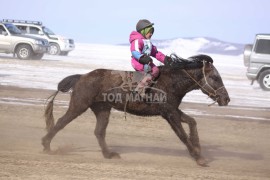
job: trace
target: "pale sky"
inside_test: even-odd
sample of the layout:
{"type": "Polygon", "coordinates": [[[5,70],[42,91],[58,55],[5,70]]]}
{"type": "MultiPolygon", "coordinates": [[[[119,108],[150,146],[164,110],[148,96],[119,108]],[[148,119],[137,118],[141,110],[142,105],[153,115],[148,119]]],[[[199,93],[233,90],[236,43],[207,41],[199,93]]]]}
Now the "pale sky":
{"type": "Polygon", "coordinates": [[[13,19],[42,21],[44,25],[48,27],[57,34],[72,38],[77,42],[84,43],[116,44],[129,42],[129,35],[132,30],[135,30],[136,24],[139,19],[147,19],[154,23],[155,31],[153,39],[166,39],[192,37],[210,37],[229,42],[240,43],[252,43],[256,33],[270,33],[270,0],[225,0],[221,1],[217,0],[140,0],[135,1],[121,0],[29,0],[9,0],[0,2],[0,19],[13,19]]]}

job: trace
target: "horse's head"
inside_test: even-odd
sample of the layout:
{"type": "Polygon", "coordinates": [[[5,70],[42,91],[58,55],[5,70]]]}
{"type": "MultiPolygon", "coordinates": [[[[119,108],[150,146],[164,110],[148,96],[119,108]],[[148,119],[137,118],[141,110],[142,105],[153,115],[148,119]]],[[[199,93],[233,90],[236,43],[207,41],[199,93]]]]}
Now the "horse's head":
{"type": "Polygon", "coordinates": [[[195,81],[203,93],[207,95],[221,106],[225,106],[229,104],[230,99],[227,91],[224,85],[221,77],[217,70],[213,65],[213,61],[212,58],[206,55],[199,55],[191,57],[188,59],[195,61],[200,62],[202,63],[202,67],[200,71],[200,79],[198,79],[194,77],[186,71],[191,78],[195,81]]]}

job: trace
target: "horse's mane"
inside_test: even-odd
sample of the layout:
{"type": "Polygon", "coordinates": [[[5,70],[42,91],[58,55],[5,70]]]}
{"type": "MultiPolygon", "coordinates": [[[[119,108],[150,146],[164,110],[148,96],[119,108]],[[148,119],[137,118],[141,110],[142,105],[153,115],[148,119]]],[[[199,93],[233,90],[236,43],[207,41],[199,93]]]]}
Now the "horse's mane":
{"type": "Polygon", "coordinates": [[[172,60],[171,62],[166,63],[164,67],[166,68],[173,69],[190,69],[201,68],[203,66],[203,62],[211,63],[211,64],[213,63],[213,59],[210,56],[202,54],[197,55],[189,57],[188,59],[183,59],[185,58],[180,57],[173,53],[170,56],[172,60]]]}

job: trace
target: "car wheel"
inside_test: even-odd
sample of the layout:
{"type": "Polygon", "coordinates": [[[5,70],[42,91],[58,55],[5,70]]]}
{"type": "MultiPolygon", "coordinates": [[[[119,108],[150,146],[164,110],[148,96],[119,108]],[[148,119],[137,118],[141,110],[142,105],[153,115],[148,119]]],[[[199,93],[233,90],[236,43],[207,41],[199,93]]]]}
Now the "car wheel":
{"type": "Polygon", "coordinates": [[[58,44],[54,43],[50,43],[50,45],[48,53],[51,55],[59,55],[60,53],[60,48],[58,44]]]}
{"type": "Polygon", "coordinates": [[[33,60],[38,60],[43,59],[41,58],[45,55],[43,54],[33,54],[32,57],[33,60]]]}
{"type": "Polygon", "coordinates": [[[260,86],[263,90],[270,91],[270,69],[264,71],[260,74],[259,78],[259,82],[260,86]]]}
{"type": "Polygon", "coordinates": [[[23,45],[19,45],[16,50],[16,54],[19,59],[26,60],[31,59],[32,55],[33,55],[33,51],[31,46],[26,44],[21,44],[23,45]]]}

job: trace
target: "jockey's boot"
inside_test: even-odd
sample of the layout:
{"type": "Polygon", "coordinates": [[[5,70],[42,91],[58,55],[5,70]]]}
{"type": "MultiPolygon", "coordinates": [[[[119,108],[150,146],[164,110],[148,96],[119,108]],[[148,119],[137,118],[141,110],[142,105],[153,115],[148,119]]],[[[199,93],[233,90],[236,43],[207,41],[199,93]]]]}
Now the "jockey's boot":
{"type": "Polygon", "coordinates": [[[147,86],[148,88],[152,80],[152,78],[151,74],[146,74],[144,77],[138,84],[134,91],[137,93],[144,99],[146,95],[145,93],[147,86]]]}

